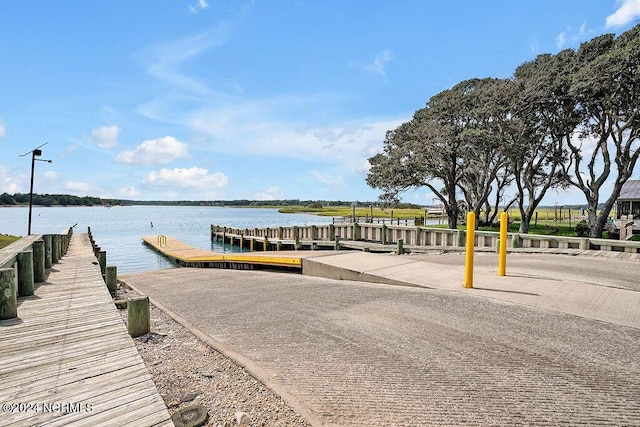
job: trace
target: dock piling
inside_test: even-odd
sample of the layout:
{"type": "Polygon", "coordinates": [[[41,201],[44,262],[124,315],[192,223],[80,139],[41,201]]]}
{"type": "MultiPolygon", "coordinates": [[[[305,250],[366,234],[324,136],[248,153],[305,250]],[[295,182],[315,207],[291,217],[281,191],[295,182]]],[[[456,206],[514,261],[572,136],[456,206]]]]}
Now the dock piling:
{"type": "Polygon", "coordinates": [[[0,271],[0,320],[11,319],[17,317],[17,294],[15,284],[15,272],[13,268],[2,268],[0,271]]]}
{"type": "Polygon", "coordinates": [[[33,253],[30,249],[29,251],[20,252],[17,257],[18,275],[18,296],[30,296],[34,294],[33,258],[33,253]]]}

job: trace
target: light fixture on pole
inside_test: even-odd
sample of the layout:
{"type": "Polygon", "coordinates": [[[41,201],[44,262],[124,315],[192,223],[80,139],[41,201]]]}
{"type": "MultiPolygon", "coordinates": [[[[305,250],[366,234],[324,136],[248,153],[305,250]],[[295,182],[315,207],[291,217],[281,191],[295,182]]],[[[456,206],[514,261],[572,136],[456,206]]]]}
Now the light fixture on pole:
{"type": "Polygon", "coordinates": [[[39,149],[48,143],[46,142],[38,147],[20,156],[23,157],[31,153],[32,154],[31,173],[30,187],[29,202],[28,225],[28,235],[32,234],[31,233],[32,210],[33,200],[33,193],[34,177],[35,161],[41,161],[49,163],[53,163],[51,160],[41,159],[37,159],[36,156],[42,155],[42,150],[39,149]]]}

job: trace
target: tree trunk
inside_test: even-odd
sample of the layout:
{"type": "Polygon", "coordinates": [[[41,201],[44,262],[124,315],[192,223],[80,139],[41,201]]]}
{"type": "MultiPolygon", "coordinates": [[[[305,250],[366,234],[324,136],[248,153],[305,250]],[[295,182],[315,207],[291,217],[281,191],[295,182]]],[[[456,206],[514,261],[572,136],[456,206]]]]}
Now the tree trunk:
{"type": "Polygon", "coordinates": [[[519,233],[525,234],[529,234],[528,233],[530,226],[530,215],[521,208],[520,207],[521,220],[519,229],[519,233]]]}
{"type": "Polygon", "coordinates": [[[457,225],[458,215],[457,209],[451,209],[447,208],[446,210],[448,218],[448,227],[451,229],[457,229],[457,225]]]}
{"type": "Polygon", "coordinates": [[[611,196],[604,202],[601,212],[596,216],[594,210],[594,221],[590,231],[590,237],[595,238],[601,238],[607,220],[615,202],[619,196],[621,190],[622,184],[615,183],[611,196]]]}

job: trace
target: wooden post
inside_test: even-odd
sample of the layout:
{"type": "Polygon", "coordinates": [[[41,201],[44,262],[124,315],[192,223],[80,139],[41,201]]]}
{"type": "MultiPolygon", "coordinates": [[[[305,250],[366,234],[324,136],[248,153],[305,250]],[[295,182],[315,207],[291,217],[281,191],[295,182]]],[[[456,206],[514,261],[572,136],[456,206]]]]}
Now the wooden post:
{"type": "Polygon", "coordinates": [[[17,254],[18,280],[18,296],[30,296],[34,294],[33,260],[33,251],[24,251],[17,254]]]}
{"type": "Polygon", "coordinates": [[[340,249],[340,237],[338,236],[334,236],[335,243],[334,244],[334,250],[336,250],[336,251],[340,249]]]}
{"type": "Polygon", "coordinates": [[[397,249],[396,251],[397,255],[402,255],[404,252],[403,246],[404,240],[400,238],[401,239],[397,239],[397,249]]]}
{"type": "Polygon", "coordinates": [[[299,230],[298,226],[294,226],[293,228],[294,234],[294,249],[297,250],[299,249],[299,244],[300,246],[299,239],[299,230]]]}
{"type": "Polygon", "coordinates": [[[456,246],[461,247],[465,246],[466,236],[466,234],[464,230],[457,230],[457,239],[456,246]]]}
{"type": "Polygon", "coordinates": [[[33,272],[34,282],[44,282],[46,277],[45,276],[46,271],[45,266],[45,244],[43,240],[39,240],[34,242],[32,246],[33,250],[33,272]]]}
{"type": "Polygon", "coordinates": [[[106,269],[105,281],[107,288],[112,296],[115,296],[117,292],[117,266],[107,266],[106,269]]]}
{"type": "Polygon", "coordinates": [[[317,240],[317,227],[316,225],[312,225],[311,228],[311,240],[317,240]]]}
{"type": "Polygon", "coordinates": [[[100,251],[98,255],[98,259],[102,275],[103,273],[103,276],[106,272],[106,264],[107,260],[106,251],[100,251]]]}
{"type": "Polygon", "coordinates": [[[263,251],[267,251],[268,249],[268,237],[266,236],[264,237],[263,246],[263,251]]]}
{"type": "Polygon", "coordinates": [[[353,240],[356,241],[360,240],[361,233],[360,232],[360,224],[356,223],[354,223],[353,226],[353,240]]]}
{"type": "Polygon", "coordinates": [[[150,315],[149,300],[147,296],[142,297],[135,297],[129,300],[127,304],[127,315],[128,333],[134,338],[145,334],[150,331],[150,315]]]}
{"type": "Polygon", "coordinates": [[[51,246],[52,254],[52,264],[56,264],[61,257],[60,252],[61,245],[60,247],[60,235],[56,234],[54,234],[50,237],[52,237],[52,242],[51,246]]]}
{"type": "Polygon", "coordinates": [[[52,236],[49,234],[43,235],[45,247],[45,269],[51,268],[52,266],[52,236]]]}
{"type": "Polygon", "coordinates": [[[328,235],[329,240],[334,240],[335,236],[336,236],[335,231],[335,225],[333,224],[329,224],[329,237],[328,235]]]}
{"type": "Polygon", "coordinates": [[[15,272],[13,268],[2,268],[0,271],[0,320],[11,319],[17,317],[17,298],[15,280],[15,272]]]}
{"type": "Polygon", "coordinates": [[[381,243],[383,244],[387,244],[387,227],[384,223],[384,220],[382,225],[381,232],[381,243]]]}

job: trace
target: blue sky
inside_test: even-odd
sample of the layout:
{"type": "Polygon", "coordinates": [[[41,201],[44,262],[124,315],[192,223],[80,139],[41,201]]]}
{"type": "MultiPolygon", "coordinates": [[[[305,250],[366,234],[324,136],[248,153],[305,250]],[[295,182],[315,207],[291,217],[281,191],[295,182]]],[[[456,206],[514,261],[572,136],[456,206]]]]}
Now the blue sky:
{"type": "MultiPolygon", "coordinates": [[[[375,200],[380,192],[366,186],[367,159],[382,149],[385,132],[406,121],[433,95],[471,77],[510,77],[517,66],[541,53],[555,53],[607,32],[619,34],[639,22],[640,0],[500,0],[488,1],[368,0],[208,0],[64,1],[6,0],[0,4],[0,193],[29,192],[30,156],[18,157],[44,143],[42,158],[53,163],[36,163],[35,192],[146,200],[279,199],[375,200]]],[[[546,202],[583,203],[579,193],[552,193],[546,202]]],[[[430,204],[433,197],[425,188],[405,194],[405,201],[430,204]]]]}

